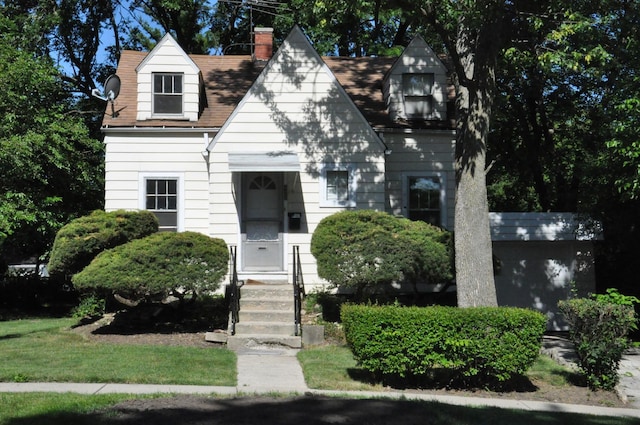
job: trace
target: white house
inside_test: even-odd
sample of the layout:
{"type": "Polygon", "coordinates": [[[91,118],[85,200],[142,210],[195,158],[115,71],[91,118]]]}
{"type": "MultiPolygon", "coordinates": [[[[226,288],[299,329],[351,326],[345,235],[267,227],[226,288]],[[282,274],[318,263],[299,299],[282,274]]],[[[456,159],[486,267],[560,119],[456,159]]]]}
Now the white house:
{"type": "Polygon", "coordinates": [[[151,52],[122,51],[117,73],[121,81],[120,93],[102,121],[106,147],[105,209],[149,209],[157,214],[162,230],[195,231],[223,239],[231,246],[237,246],[239,279],[284,281],[291,275],[293,246],[299,246],[306,285],[321,285],[309,247],[312,233],[321,219],[345,208],[374,209],[430,222],[452,230],[455,195],[454,154],[455,134],[452,110],[453,89],[447,82],[447,68],[421,37],[414,38],[399,58],[361,57],[320,57],[301,30],[296,26],[272,55],[272,29],[256,29],[254,56],[221,56],[187,55],[170,35],[166,35],[151,52]]]}
{"type": "MultiPolygon", "coordinates": [[[[282,280],[290,274],[292,245],[299,245],[306,284],[323,283],[316,275],[314,259],[309,252],[310,237],[321,218],[347,208],[369,208],[424,220],[452,228],[454,193],[453,154],[455,134],[446,109],[450,94],[446,67],[421,38],[414,39],[400,58],[320,58],[300,29],[295,27],[272,57],[228,56],[187,55],[169,34],[149,53],[123,51],[117,73],[122,83],[119,97],[115,101],[115,114],[106,113],[103,124],[106,148],[106,209],[149,209],[156,213],[164,230],[191,230],[218,237],[237,247],[240,278],[282,280]]],[[[257,41],[263,35],[270,42],[270,29],[258,30],[257,41]]]]}

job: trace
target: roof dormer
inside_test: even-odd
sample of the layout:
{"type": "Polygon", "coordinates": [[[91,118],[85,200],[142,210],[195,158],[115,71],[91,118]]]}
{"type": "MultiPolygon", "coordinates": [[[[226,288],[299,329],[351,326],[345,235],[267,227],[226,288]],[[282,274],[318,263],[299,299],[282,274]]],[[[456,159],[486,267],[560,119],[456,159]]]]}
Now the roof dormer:
{"type": "Polygon", "coordinates": [[[390,118],[394,121],[406,120],[411,121],[442,121],[447,119],[447,68],[421,36],[416,36],[410,43],[386,75],[383,86],[384,98],[389,110],[390,118]]]}
{"type": "Polygon", "coordinates": [[[203,97],[200,92],[203,90],[200,70],[193,61],[184,51],[170,34],[166,34],[155,47],[136,68],[137,78],[137,120],[148,120],[152,119],[197,121],[202,106],[200,102],[203,97]]]}

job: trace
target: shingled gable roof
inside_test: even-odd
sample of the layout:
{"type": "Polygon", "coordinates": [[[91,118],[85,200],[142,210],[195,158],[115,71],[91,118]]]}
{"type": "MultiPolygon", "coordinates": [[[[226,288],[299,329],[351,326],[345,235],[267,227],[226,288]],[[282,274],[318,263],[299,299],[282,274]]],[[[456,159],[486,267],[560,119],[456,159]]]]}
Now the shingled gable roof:
{"type": "MultiPolygon", "coordinates": [[[[204,83],[207,104],[203,110],[197,122],[161,119],[137,120],[137,79],[136,70],[149,53],[125,50],[121,55],[117,73],[121,80],[120,94],[115,103],[116,116],[112,116],[110,106],[106,111],[103,120],[103,129],[112,128],[200,128],[213,129],[222,127],[265,66],[264,62],[255,61],[248,55],[213,56],[207,55],[189,55],[194,64],[200,69],[204,83]]],[[[382,86],[385,77],[397,58],[379,57],[322,57],[322,59],[372,127],[377,128],[408,127],[407,123],[391,122],[383,97],[382,86]]]]}

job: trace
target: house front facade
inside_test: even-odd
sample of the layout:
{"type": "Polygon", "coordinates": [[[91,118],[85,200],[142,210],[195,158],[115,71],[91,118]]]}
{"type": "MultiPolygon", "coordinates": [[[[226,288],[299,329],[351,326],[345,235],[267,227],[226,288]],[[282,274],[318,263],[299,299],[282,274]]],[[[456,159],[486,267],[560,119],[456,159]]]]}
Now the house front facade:
{"type": "MultiPolygon", "coordinates": [[[[320,57],[299,27],[295,27],[274,53],[271,28],[255,29],[255,54],[248,56],[187,55],[169,34],[150,52],[123,51],[117,72],[121,82],[120,94],[108,108],[103,121],[106,148],[105,210],[151,210],[157,215],[162,231],[194,231],[225,240],[228,245],[236,248],[238,277],[245,281],[287,281],[292,277],[293,247],[298,246],[305,284],[313,287],[327,283],[317,275],[316,264],[310,252],[311,236],[321,219],[344,209],[371,209],[428,222],[454,231],[455,174],[454,169],[455,127],[452,118],[453,89],[448,82],[448,69],[421,37],[414,38],[399,58],[361,57],[320,57]]],[[[499,304],[535,308],[547,314],[551,329],[564,329],[565,325],[557,313],[557,300],[568,298],[573,284],[584,294],[595,289],[591,238],[577,238],[571,215],[512,215],[501,213],[492,216],[493,248],[496,261],[496,287],[499,304]],[[548,231],[560,227],[562,232],[548,231]]]]}
{"type": "Polygon", "coordinates": [[[449,111],[452,90],[447,84],[447,69],[422,38],[414,39],[399,58],[354,58],[320,57],[301,30],[296,26],[273,55],[271,29],[256,29],[256,53],[252,56],[221,56],[187,55],[169,34],[150,53],[123,51],[117,72],[121,82],[120,94],[102,122],[106,147],[105,209],[147,209],[156,213],[163,231],[195,231],[223,239],[231,246],[237,247],[239,279],[286,280],[291,273],[293,246],[299,246],[305,283],[312,285],[322,284],[309,249],[312,233],[321,219],[344,209],[372,209],[424,220],[452,230],[453,224],[454,182],[453,162],[455,133],[449,111]]]}

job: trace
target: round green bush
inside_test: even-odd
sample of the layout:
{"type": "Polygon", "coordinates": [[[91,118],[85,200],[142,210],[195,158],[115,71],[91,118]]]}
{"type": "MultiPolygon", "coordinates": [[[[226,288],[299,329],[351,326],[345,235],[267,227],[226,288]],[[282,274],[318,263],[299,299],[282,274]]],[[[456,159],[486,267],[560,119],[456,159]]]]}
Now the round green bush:
{"type": "Polygon", "coordinates": [[[48,268],[50,275],[72,275],[80,271],[91,262],[96,255],[105,250],[125,243],[129,241],[147,236],[158,231],[158,222],[154,214],[148,211],[128,211],[120,210],[112,212],[97,210],[88,215],[74,220],[61,228],[57,233],[51,253],[48,268]]]}
{"type": "Polygon", "coordinates": [[[194,232],[173,233],[169,232],[159,232],[141,239],[134,240],[101,253],[85,268],[71,279],[74,285],[79,291],[95,291],[117,295],[133,302],[150,302],[164,299],[171,295],[182,299],[188,296],[194,298],[199,294],[217,290],[227,272],[228,262],[227,246],[223,240],[194,232]]]}
{"type": "Polygon", "coordinates": [[[356,293],[361,293],[366,287],[405,281],[424,281],[438,283],[451,279],[452,275],[452,265],[449,233],[439,228],[423,222],[414,222],[405,218],[395,217],[387,213],[368,210],[338,212],[321,220],[313,234],[311,244],[311,252],[316,258],[319,276],[325,279],[334,285],[355,288],[356,293]]]}

